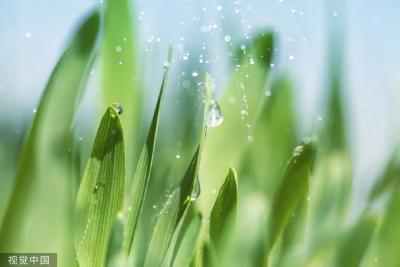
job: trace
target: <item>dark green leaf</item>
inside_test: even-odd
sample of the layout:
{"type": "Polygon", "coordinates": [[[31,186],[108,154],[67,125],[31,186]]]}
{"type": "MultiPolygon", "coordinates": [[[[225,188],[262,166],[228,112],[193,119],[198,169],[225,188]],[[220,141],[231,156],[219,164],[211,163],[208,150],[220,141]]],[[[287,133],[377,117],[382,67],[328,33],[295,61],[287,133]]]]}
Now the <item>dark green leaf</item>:
{"type": "Polygon", "coordinates": [[[218,249],[222,242],[227,229],[231,226],[230,224],[236,222],[237,210],[237,196],[238,192],[237,183],[236,172],[231,168],[230,168],[225,180],[225,181],[220,190],[217,197],[210,216],[210,237],[211,239],[218,249]]]}
{"type": "MultiPolygon", "coordinates": [[[[128,197],[125,209],[127,210],[127,213],[124,242],[124,249],[127,254],[130,252],[137,224],[147,188],[149,180],[151,168],[153,161],[154,151],[159,122],[160,112],[160,108],[164,90],[167,84],[168,74],[169,68],[165,71],[157,103],[154,112],[147,138],[139,158],[139,160],[130,189],[128,192],[128,197]]],[[[170,62],[172,54],[172,48],[170,47],[168,58],[168,62],[170,62]]]]}
{"type": "Polygon", "coordinates": [[[101,121],[98,129],[91,156],[86,166],[85,172],[79,189],[77,198],[75,220],[75,247],[80,267],[96,266],[97,267],[104,266],[107,252],[107,247],[111,233],[112,227],[118,212],[121,212],[123,202],[125,175],[124,150],[123,134],[118,114],[113,107],[109,107],[106,111],[101,121]]]}

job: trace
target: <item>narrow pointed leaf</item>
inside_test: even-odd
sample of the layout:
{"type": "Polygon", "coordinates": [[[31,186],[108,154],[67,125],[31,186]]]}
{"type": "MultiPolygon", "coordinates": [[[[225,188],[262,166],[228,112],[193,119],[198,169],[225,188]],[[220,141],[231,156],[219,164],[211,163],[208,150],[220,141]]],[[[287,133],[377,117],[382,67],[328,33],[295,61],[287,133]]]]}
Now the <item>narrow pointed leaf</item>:
{"type": "MultiPolygon", "coordinates": [[[[125,253],[129,254],[133,241],[134,235],[147,188],[149,180],[151,168],[153,161],[154,152],[159,122],[161,101],[163,97],[163,93],[167,83],[169,68],[165,71],[160,91],[154,112],[147,138],[141,153],[139,159],[132,183],[128,192],[128,198],[125,207],[127,212],[124,242],[124,249],[125,253]]],[[[172,49],[170,46],[168,60],[170,62],[172,54],[172,49]]]]}
{"type": "Polygon", "coordinates": [[[227,176],[224,183],[221,188],[216,199],[215,203],[211,212],[210,219],[210,237],[217,249],[218,249],[224,236],[224,230],[230,227],[231,223],[236,221],[237,211],[237,196],[238,192],[237,183],[236,173],[234,169],[230,168],[227,176]]]}
{"type": "Polygon", "coordinates": [[[30,129],[26,137],[20,156],[15,185],[2,223],[0,235],[0,251],[60,251],[59,260],[60,264],[70,265],[74,262],[73,251],[71,212],[73,212],[73,201],[72,176],[70,163],[71,127],[74,112],[86,83],[92,63],[99,27],[99,15],[96,10],[84,21],[72,38],[66,50],[59,60],[50,77],[42,96],[30,129]],[[54,214],[53,220],[48,220],[48,214],[54,214]],[[41,242],[37,242],[40,238],[41,242]]]}
{"type": "Polygon", "coordinates": [[[118,113],[113,107],[109,107],[106,111],[101,121],[98,129],[91,156],[86,166],[85,172],[78,193],[76,206],[75,227],[75,247],[80,267],[85,267],[94,266],[99,267],[104,266],[106,258],[108,244],[114,222],[118,212],[122,209],[124,189],[124,178],[125,174],[123,134],[118,113]]]}
{"type": "Polygon", "coordinates": [[[266,254],[265,265],[268,266],[268,256],[275,243],[284,230],[290,217],[307,193],[308,189],[310,175],[314,164],[316,149],[314,140],[310,138],[305,141],[299,146],[295,148],[293,155],[287,166],[282,182],[274,196],[268,224],[268,235],[265,252],[266,254]]]}
{"type": "Polygon", "coordinates": [[[202,222],[202,218],[200,214],[196,214],[192,219],[189,225],[184,234],[183,238],[178,246],[176,247],[177,253],[173,261],[172,266],[176,267],[185,266],[189,266],[195,253],[200,232],[202,222]]]}
{"type": "Polygon", "coordinates": [[[377,224],[377,219],[375,215],[369,214],[363,214],[359,220],[354,226],[350,233],[346,235],[345,240],[341,247],[340,247],[337,259],[337,266],[346,267],[361,266],[363,259],[364,255],[365,255],[374,232],[377,224]]]}
{"type": "Polygon", "coordinates": [[[122,253],[123,235],[123,221],[121,218],[117,217],[114,222],[111,233],[110,239],[108,245],[107,253],[106,266],[109,267],[116,267],[123,266],[125,259],[126,261],[125,254],[122,253]]]}
{"type": "Polygon", "coordinates": [[[175,229],[178,219],[179,208],[180,198],[180,188],[176,188],[170,196],[160,213],[153,231],[146,256],[144,267],[156,267],[160,266],[166,253],[175,229]]]}
{"type": "Polygon", "coordinates": [[[143,133],[139,132],[141,121],[142,99],[143,92],[140,89],[140,70],[137,69],[138,56],[135,52],[135,48],[138,44],[135,34],[134,24],[132,18],[131,1],[127,0],[104,0],[103,9],[103,29],[104,35],[101,52],[102,81],[103,105],[116,102],[121,104],[124,108],[124,116],[120,118],[124,129],[126,148],[126,160],[131,164],[127,164],[127,175],[128,181],[133,178],[134,167],[139,155],[140,151],[139,143],[143,133]]]}

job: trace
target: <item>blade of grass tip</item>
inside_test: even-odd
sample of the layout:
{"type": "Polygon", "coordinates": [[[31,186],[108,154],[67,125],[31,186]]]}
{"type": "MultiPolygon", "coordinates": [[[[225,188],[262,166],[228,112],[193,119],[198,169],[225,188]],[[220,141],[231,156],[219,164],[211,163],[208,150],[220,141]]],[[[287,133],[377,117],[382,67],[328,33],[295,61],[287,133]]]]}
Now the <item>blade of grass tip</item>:
{"type": "Polygon", "coordinates": [[[269,218],[268,227],[268,235],[264,252],[265,253],[264,266],[268,266],[268,260],[270,252],[278,238],[284,230],[287,224],[289,218],[306,194],[308,190],[309,180],[314,165],[316,150],[316,143],[315,138],[306,138],[301,145],[294,149],[293,155],[288,164],[281,184],[274,196],[269,218]]]}
{"type": "MultiPolygon", "coordinates": [[[[132,183],[128,193],[128,198],[125,207],[127,216],[126,217],[126,222],[124,242],[124,249],[125,253],[129,254],[132,246],[134,235],[147,188],[149,180],[151,168],[153,161],[154,151],[159,122],[160,112],[160,108],[164,90],[167,85],[168,74],[169,72],[169,66],[164,71],[164,75],[160,91],[155,109],[145,144],[140,155],[139,159],[132,183]]],[[[168,61],[170,64],[172,55],[172,47],[170,44],[168,55],[168,61]]]]}
{"type": "Polygon", "coordinates": [[[135,165],[133,163],[137,162],[140,150],[139,144],[143,135],[139,132],[141,121],[142,99],[143,97],[140,88],[140,76],[137,67],[137,53],[135,53],[135,48],[138,44],[136,39],[134,25],[132,18],[131,1],[127,0],[106,0],[104,6],[103,19],[103,26],[104,35],[101,54],[103,105],[116,102],[121,104],[124,108],[124,116],[120,119],[124,129],[126,147],[128,147],[126,154],[126,159],[130,164],[127,165],[127,177],[132,178],[135,165]]]}
{"type": "Polygon", "coordinates": [[[202,247],[201,250],[201,259],[202,265],[200,266],[209,267],[214,267],[218,266],[217,263],[217,256],[216,251],[212,244],[212,243],[205,242],[202,247]]]}
{"type": "Polygon", "coordinates": [[[337,258],[337,265],[335,266],[348,267],[361,266],[364,256],[365,255],[372,237],[377,225],[377,218],[374,214],[364,213],[359,220],[353,227],[348,235],[346,235],[345,240],[339,250],[337,258]]]}
{"type": "Polygon", "coordinates": [[[189,266],[195,253],[196,248],[200,233],[202,222],[202,217],[200,213],[198,213],[192,217],[191,221],[180,243],[176,248],[177,253],[173,261],[172,266],[177,267],[185,266],[189,266]]]}
{"type": "Polygon", "coordinates": [[[108,107],[100,123],[94,143],[92,153],[86,167],[85,172],[78,193],[76,205],[75,224],[75,245],[78,261],[81,267],[97,266],[96,267],[104,266],[107,252],[107,247],[111,233],[112,227],[118,212],[118,216],[122,215],[121,211],[123,202],[125,172],[123,132],[120,124],[118,107],[108,107]]]}
{"type": "Polygon", "coordinates": [[[210,238],[216,247],[217,251],[221,249],[221,246],[224,240],[226,232],[236,220],[237,214],[237,196],[238,192],[237,183],[236,173],[234,169],[230,168],[227,175],[225,180],[218,194],[210,216],[210,238]]]}
{"type": "Polygon", "coordinates": [[[178,219],[179,208],[180,198],[180,188],[178,187],[168,198],[167,202],[162,209],[157,219],[150,241],[144,264],[145,267],[156,267],[160,266],[166,253],[175,229],[178,219]]]}
{"type": "Polygon", "coordinates": [[[391,156],[389,161],[380,177],[374,184],[370,192],[369,197],[369,201],[371,202],[375,200],[389,191],[390,191],[396,187],[392,185],[394,185],[400,181],[400,165],[399,154],[397,149],[391,156]]]}
{"type": "Polygon", "coordinates": [[[186,230],[185,226],[186,222],[192,215],[189,211],[190,207],[192,206],[191,203],[196,200],[200,193],[196,187],[195,183],[198,181],[198,171],[200,148],[200,144],[195,152],[182,180],[180,184],[180,196],[178,218],[178,223],[176,227],[172,238],[165,256],[163,260],[163,266],[170,266],[172,260],[174,256],[175,249],[180,240],[181,237],[186,230]]]}
{"type": "Polygon", "coordinates": [[[107,267],[115,267],[124,266],[126,260],[125,256],[122,252],[123,236],[123,222],[122,218],[118,217],[117,217],[114,222],[111,233],[111,236],[108,245],[106,264],[107,267]]]}
{"type": "MultiPolygon", "coordinates": [[[[20,252],[21,246],[30,251],[34,247],[42,251],[60,251],[59,262],[70,262],[62,256],[69,253],[67,247],[73,247],[73,245],[62,245],[66,242],[72,243],[72,227],[66,226],[61,229],[53,229],[65,224],[72,225],[69,221],[73,212],[72,185],[70,169],[70,153],[68,149],[71,142],[71,134],[70,129],[76,104],[79,100],[79,92],[85,86],[93,59],[99,27],[99,14],[95,10],[82,24],[71,40],[66,50],[59,60],[50,77],[40,101],[37,111],[24,143],[19,161],[15,184],[2,224],[0,234],[0,251],[15,251],[20,252]],[[57,214],[49,226],[48,213],[57,214]],[[33,221],[28,225],[35,226],[34,230],[27,227],[26,221],[33,221]]],[[[70,253],[73,260],[73,250],[70,253]]]]}

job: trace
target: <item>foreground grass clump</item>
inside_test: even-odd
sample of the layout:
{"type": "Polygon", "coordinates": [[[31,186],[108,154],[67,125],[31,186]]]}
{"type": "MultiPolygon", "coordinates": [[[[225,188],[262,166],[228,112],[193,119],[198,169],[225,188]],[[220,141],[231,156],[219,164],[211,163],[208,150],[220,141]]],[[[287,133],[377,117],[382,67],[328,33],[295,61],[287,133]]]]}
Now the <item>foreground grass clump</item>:
{"type": "Polygon", "coordinates": [[[352,182],[352,165],[348,146],[342,98],[342,84],[339,65],[332,65],[324,127],[313,130],[318,134],[300,139],[297,132],[292,83],[284,74],[270,75],[277,37],[269,30],[259,32],[245,50],[239,48],[234,59],[235,67],[220,100],[215,98],[215,82],[209,73],[195,81],[193,90],[199,94],[186,99],[184,114],[163,112],[166,106],[176,103],[166,97],[170,68],[174,67],[171,47],[164,67],[154,71],[163,76],[149,124],[141,128],[143,92],[136,59],[133,44],[135,38],[130,21],[128,1],[107,1],[102,12],[93,12],[81,25],[52,73],[22,147],[14,185],[0,228],[0,252],[58,252],[59,266],[146,266],[205,266],[400,266],[400,260],[396,248],[399,239],[399,180],[400,162],[396,153],[372,190],[364,209],[352,224],[347,221],[352,182]],[[100,57],[102,64],[102,99],[107,105],[94,137],[85,137],[83,142],[75,133],[79,102],[85,88],[95,57],[100,57]],[[176,155],[175,145],[167,139],[178,132],[183,133],[180,155],[176,155]],[[122,55],[116,56],[115,49],[123,39],[122,55]],[[376,208],[378,203],[384,203],[383,208],[376,208]]]}

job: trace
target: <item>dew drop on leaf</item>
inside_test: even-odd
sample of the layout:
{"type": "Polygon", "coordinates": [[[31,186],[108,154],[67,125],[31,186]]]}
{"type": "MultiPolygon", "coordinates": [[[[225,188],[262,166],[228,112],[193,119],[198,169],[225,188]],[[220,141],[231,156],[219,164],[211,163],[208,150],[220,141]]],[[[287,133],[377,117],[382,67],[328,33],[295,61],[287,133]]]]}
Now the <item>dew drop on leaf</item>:
{"type": "Polygon", "coordinates": [[[121,105],[118,103],[114,103],[110,106],[112,106],[117,114],[120,115],[123,113],[123,109],[121,105]]]}
{"type": "Polygon", "coordinates": [[[208,107],[208,109],[206,117],[206,125],[209,127],[216,127],[222,124],[223,120],[223,115],[221,109],[219,105],[215,100],[211,101],[208,107]]]}

